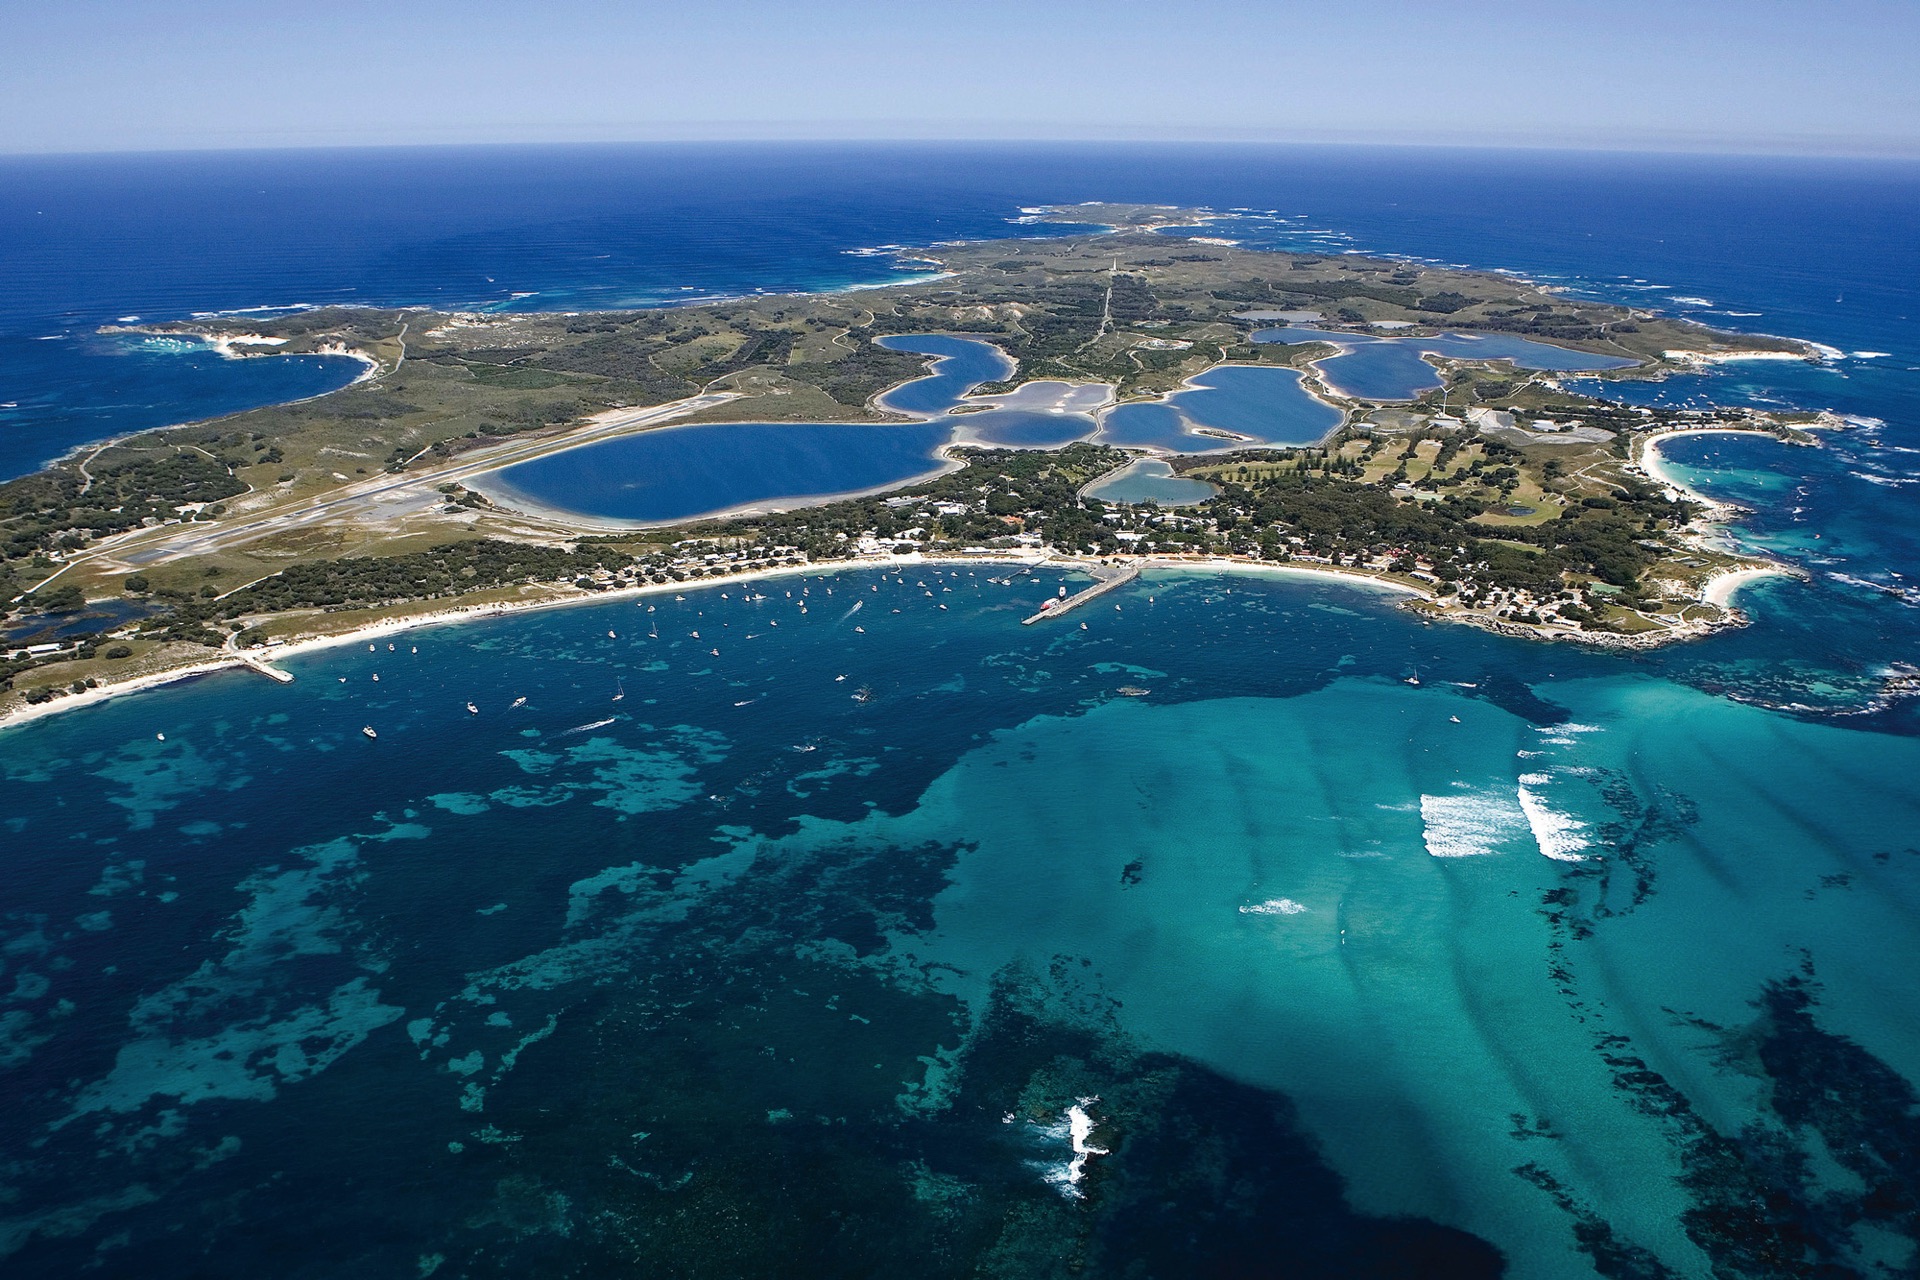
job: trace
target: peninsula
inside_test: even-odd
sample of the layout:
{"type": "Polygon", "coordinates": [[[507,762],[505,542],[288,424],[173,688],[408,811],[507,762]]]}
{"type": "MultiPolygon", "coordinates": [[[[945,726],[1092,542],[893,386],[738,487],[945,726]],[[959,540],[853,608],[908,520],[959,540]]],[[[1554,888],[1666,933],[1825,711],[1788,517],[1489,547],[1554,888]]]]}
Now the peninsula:
{"type": "Polygon", "coordinates": [[[1404,588],[1411,609],[1515,635],[1620,646],[1668,643],[1739,623],[1730,586],[1781,568],[1733,551],[1718,531],[1733,514],[1670,482],[1653,455],[1666,432],[1735,429],[1811,444],[1817,415],[1635,409],[1571,392],[1556,375],[1446,347],[1426,357],[1436,386],[1394,401],[1361,398],[1324,372],[1345,344],[1459,335],[1522,338],[1618,365],[1594,377],[1653,379],[1727,357],[1821,358],[1812,343],[1722,332],[1642,309],[1587,302],[1521,279],[1378,258],[1277,253],[1234,245],[1230,221],[1206,210],[1096,204],[1044,211],[1029,220],[1104,224],[1108,232],[938,245],[912,252],[910,283],[831,294],[764,296],[635,313],[521,314],[325,308],[242,322],[218,319],[140,326],[203,340],[240,360],[345,352],[367,361],[370,375],[332,395],[113,440],[0,487],[1,717],[265,655],[278,647],[464,611],[533,606],[709,578],[905,556],[1286,567],[1366,576],[1404,588]],[[1223,365],[1291,370],[1337,421],[1313,444],[1275,448],[1220,429],[1186,452],[1119,446],[1098,436],[1050,448],[942,447],[944,474],[892,490],[665,525],[624,527],[486,496],[481,479],[505,467],[644,432],[696,423],[909,423],[883,396],[927,372],[927,359],[881,340],[925,333],[981,339],[1010,357],[1014,370],[954,412],[1033,383],[1065,384],[1110,407],[1160,402],[1223,365]],[[1172,506],[1104,500],[1090,489],[1148,456],[1211,495],[1172,506]]]}

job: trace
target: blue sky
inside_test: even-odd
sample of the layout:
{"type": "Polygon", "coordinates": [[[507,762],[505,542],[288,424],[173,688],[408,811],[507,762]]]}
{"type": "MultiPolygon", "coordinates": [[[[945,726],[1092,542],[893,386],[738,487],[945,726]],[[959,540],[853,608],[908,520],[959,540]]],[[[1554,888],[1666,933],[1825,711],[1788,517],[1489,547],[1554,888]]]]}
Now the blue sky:
{"type": "Polygon", "coordinates": [[[332,0],[323,6],[199,0],[0,0],[0,152],[211,147],[688,138],[1211,138],[1920,154],[1920,3],[1915,0],[1507,2],[1503,0],[1156,0],[968,0],[685,0],[618,4],[588,0],[332,0]]]}

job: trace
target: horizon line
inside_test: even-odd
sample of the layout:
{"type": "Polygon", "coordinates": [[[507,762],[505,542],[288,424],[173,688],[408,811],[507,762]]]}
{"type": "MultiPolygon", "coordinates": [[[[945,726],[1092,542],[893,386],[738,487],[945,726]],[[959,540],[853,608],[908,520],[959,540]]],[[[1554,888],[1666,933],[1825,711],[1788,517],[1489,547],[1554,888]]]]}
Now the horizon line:
{"type": "Polygon", "coordinates": [[[1392,135],[1358,131],[1272,132],[1249,130],[1163,130],[1157,132],[964,132],[834,133],[745,128],[717,123],[712,129],[653,133],[626,131],[540,131],[515,138],[510,130],[493,137],[382,140],[316,139],[275,141],[265,137],[71,147],[0,147],[0,159],[265,153],[641,146],[737,145],[742,146],[999,146],[1190,147],[1218,146],[1480,151],[1836,160],[1920,161],[1920,138],[1811,136],[1742,139],[1700,134],[1532,137],[1512,134],[1392,135]]]}

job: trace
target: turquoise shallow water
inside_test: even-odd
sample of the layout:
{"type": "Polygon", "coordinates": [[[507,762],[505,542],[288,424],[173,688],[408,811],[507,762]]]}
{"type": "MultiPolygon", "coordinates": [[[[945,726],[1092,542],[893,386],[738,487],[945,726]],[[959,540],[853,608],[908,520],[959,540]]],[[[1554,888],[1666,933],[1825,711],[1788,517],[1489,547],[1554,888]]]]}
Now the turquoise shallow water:
{"type": "Polygon", "coordinates": [[[1916,741],[1791,719],[1593,656],[1417,623],[1376,591],[1291,577],[1152,575],[1084,613],[1089,629],[1019,626],[1059,578],[933,567],[770,580],[419,632],[291,661],[292,687],[230,674],[52,719],[0,736],[1,795],[17,855],[7,894],[5,1043],[18,1139],[0,1245],[47,1274],[88,1259],[245,1275],[295,1247],[323,1270],[398,1273],[436,1255],[468,1273],[613,1262],[685,1237],[688,1209],[779,1224],[847,1202],[893,1206],[870,1227],[824,1242],[791,1223],[773,1235],[825,1267],[883,1263],[939,1227],[1018,1220],[1123,1247],[1128,1159],[1096,1160],[1090,1221],[1052,1121],[1079,1104],[1117,1133],[1206,1130],[1231,1162],[1297,1148],[1262,1184],[1281,1199],[1335,1186],[1328,1235],[1402,1216],[1490,1241],[1522,1276],[1581,1273],[1596,1232],[1697,1275],[1768,1227],[1741,1220],[1740,1151],[1757,1142],[1812,1160],[1781,1193],[1800,1217],[1903,1158],[1901,1078],[1920,1070],[1908,973],[1919,960],[1916,741]],[[233,1194],[285,1226],[237,1235],[233,1194]],[[1813,1087],[1840,1091],[1810,1118],[1796,1100],[1813,1087]],[[1138,1090],[1173,1069],[1172,1093],[1138,1090]]]}

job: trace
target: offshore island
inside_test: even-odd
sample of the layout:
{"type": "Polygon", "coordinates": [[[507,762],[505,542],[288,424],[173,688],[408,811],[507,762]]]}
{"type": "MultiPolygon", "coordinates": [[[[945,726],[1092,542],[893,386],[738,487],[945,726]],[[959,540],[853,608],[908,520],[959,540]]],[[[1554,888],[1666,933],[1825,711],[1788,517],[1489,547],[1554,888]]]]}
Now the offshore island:
{"type": "Polygon", "coordinates": [[[1658,441],[1675,433],[1740,430],[1811,445],[1827,415],[1633,408],[1568,389],[1567,377],[1646,380],[1733,358],[1821,359],[1814,343],[1718,331],[1642,309],[1584,301],[1519,278],[1352,254],[1302,254],[1243,248],[1208,210],[1085,204],[1030,212],[1027,220],[1100,225],[1102,233],[947,244],[895,253],[909,280],[842,293],[760,296],[633,312],[511,314],[324,308],[264,319],[197,319],[138,330],[204,341],[239,359],[351,353],[368,373],[326,396],[113,440],[0,486],[1,718],[16,719],[239,662],[284,679],[272,655],[428,621],[817,566],[941,559],[1080,565],[1104,585],[1157,565],[1344,574],[1401,592],[1410,610],[1519,637],[1634,648],[1697,637],[1743,621],[1730,596],[1745,580],[1789,570],[1734,550],[1721,530],[1738,512],[1685,488],[1660,466],[1658,441]],[[545,469],[609,482],[615,497],[653,478],[671,492],[622,515],[533,498],[514,479],[545,469]],[[817,481],[780,487],[789,455],[817,481]]]}

